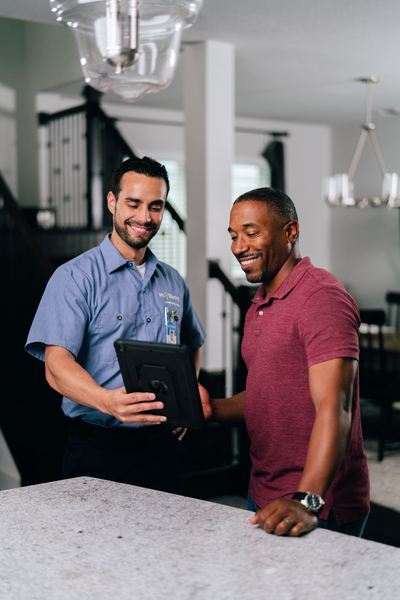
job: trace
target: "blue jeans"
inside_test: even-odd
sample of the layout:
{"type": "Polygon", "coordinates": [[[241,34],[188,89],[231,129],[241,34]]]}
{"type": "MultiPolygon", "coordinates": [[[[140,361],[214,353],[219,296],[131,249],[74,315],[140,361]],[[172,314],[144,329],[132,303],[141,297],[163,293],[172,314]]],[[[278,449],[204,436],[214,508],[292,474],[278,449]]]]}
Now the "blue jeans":
{"type": "MultiPolygon", "coordinates": [[[[366,517],[341,526],[339,526],[332,510],[329,513],[327,520],[318,518],[317,527],[357,537],[362,537],[363,532],[369,516],[366,517]]],[[[248,491],[247,506],[247,510],[254,512],[258,511],[260,507],[254,503],[248,491]]]]}

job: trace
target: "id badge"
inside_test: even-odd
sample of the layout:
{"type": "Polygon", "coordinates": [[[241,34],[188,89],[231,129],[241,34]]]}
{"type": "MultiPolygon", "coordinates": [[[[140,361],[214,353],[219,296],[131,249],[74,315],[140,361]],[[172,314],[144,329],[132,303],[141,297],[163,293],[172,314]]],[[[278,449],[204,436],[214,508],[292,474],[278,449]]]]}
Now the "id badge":
{"type": "Polygon", "coordinates": [[[167,344],[171,344],[176,345],[177,343],[177,320],[176,322],[174,311],[171,312],[168,307],[165,307],[165,316],[166,336],[166,340],[167,344]]]}

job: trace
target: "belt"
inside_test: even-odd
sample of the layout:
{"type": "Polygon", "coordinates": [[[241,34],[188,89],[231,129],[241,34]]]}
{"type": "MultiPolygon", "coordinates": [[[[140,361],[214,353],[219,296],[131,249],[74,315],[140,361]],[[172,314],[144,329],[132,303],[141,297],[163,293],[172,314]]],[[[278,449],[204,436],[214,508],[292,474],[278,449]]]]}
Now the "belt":
{"type": "Polygon", "coordinates": [[[161,442],[171,434],[171,428],[167,425],[158,425],[138,427],[104,427],[90,423],[79,418],[72,419],[71,431],[81,437],[88,440],[107,444],[124,448],[132,448],[146,444],[150,441],[154,441],[161,442]]]}

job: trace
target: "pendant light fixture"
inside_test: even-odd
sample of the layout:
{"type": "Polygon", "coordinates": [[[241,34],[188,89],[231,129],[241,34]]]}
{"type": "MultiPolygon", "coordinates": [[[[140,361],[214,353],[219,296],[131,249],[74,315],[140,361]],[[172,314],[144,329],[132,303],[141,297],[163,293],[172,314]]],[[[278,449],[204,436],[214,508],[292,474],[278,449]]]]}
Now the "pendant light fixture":
{"type": "Polygon", "coordinates": [[[325,178],[323,186],[323,196],[329,205],[334,206],[354,206],[360,208],[385,206],[390,209],[400,207],[400,198],[397,197],[398,191],[398,174],[387,172],[375,133],[376,128],[372,121],[371,85],[378,82],[377,77],[370,77],[358,80],[366,84],[366,113],[365,122],[362,126],[362,130],[347,173],[338,174],[325,178]],[[359,162],[367,137],[371,139],[374,151],[382,176],[382,190],[380,198],[376,196],[371,198],[364,197],[360,199],[354,198],[354,191],[353,178],[359,162]]]}
{"type": "Polygon", "coordinates": [[[81,66],[86,83],[102,92],[111,92],[128,102],[137,101],[147,93],[157,92],[171,84],[175,71],[181,42],[182,31],[194,23],[202,7],[203,0],[50,0],[51,11],[56,15],[57,21],[73,29],[79,50],[81,66]]]}

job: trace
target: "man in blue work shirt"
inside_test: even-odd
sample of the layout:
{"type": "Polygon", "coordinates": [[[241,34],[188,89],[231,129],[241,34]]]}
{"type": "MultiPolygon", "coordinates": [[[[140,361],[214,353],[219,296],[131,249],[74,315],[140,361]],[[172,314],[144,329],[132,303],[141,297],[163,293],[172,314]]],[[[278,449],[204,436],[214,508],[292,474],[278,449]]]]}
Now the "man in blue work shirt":
{"type": "Polygon", "coordinates": [[[125,160],[112,176],[112,190],[107,197],[109,209],[113,216],[113,229],[99,246],[86,252],[58,268],[48,283],[30,330],[26,346],[28,352],[45,362],[46,379],[51,386],[63,396],[62,409],[72,422],[63,462],[62,477],[90,476],[177,493],[182,492],[181,455],[180,441],[184,433],[183,429],[170,429],[165,417],[145,413],[163,406],[152,393],[126,393],[113,344],[117,338],[168,343],[184,343],[191,348],[197,373],[200,367],[200,348],[204,342],[205,333],[192,306],[187,286],[176,270],[157,259],[147,245],[160,228],[169,189],[168,173],[162,165],[149,157],[125,160]],[[174,337],[165,322],[166,310],[174,317],[174,337]]]}

